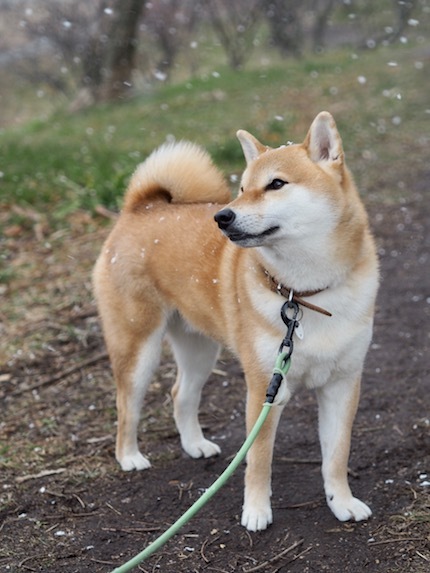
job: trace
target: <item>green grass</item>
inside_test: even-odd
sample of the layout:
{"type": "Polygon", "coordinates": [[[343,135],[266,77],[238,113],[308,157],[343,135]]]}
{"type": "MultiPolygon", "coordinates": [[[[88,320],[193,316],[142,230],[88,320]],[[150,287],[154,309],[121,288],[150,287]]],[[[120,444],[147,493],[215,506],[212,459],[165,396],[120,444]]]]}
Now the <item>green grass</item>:
{"type": "Polygon", "coordinates": [[[53,228],[61,227],[71,213],[83,209],[92,213],[99,203],[113,209],[119,208],[126,183],[135,168],[154,148],[169,138],[190,139],[205,146],[226,174],[241,173],[244,163],[234,132],[241,127],[251,131],[269,145],[278,145],[289,140],[302,141],[313,117],[324,108],[331,111],[337,120],[349,161],[363,191],[371,192],[398,183],[390,180],[390,161],[405,162],[406,178],[413,170],[424,168],[429,129],[429,76],[424,59],[424,46],[408,45],[354,53],[349,50],[333,51],[320,56],[306,57],[299,61],[287,60],[273,67],[261,66],[238,72],[218,66],[215,71],[182,83],[162,86],[152,92],[120,105],[104,105],[74,114],[59,110],[47,119],[34,121],[21,127],[2,131],[0,138],[0,206],[7,209],[16,204],[46,215],[53,228]],[[358,77],[366,78],[361,84],[358,77]]]}

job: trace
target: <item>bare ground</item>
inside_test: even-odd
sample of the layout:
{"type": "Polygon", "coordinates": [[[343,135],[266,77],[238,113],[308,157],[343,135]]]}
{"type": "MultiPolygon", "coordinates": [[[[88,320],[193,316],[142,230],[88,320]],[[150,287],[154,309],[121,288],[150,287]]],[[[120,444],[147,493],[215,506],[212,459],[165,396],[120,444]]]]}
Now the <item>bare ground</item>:
{"type": "MultiPolygon", "coordinates": [[[[222,446],[222,456],[208,460],[191,460],[182,453],[171,414],[170,388],[175,374],[174,365],[167,351],[160,370],[151,387],[143,417],[141,438],[154,466],[149,472],[122,473],[114,460],[115,407],[113,385],[91,294],[90,270],[107,230],[87,231],[91,222],[84,213],[75,217],[71,230],[47,235],[43,229],[35,229],[39,240],[8,226],[1,244],[3,258],[12,277],[2,294],[0,398],[3,406],[0,427],[0,572],[107,572],[133,557],[180,516],[222,472],[243,441],[245,390],[240,368],[233,358],[225,353],[205,389],[200,417],[207,432],[222,446]]],[[[367,523],[338,523],[326,506],[322,491],[314,395],[305,392],[294,398],[284,413],[277,440],[273,482],[274,523],[266,532],[250,533],[240,526],[243,468],[238,471],[218,495],[160,551],[140,566],[140,571],[187,572],[339,572],[423,573],[430,569],[430,410],[429,316],[430,312],[430,203],[427,196],[430,173],[421,173],[403,203],[370,205],[372,223],[379,245],[383,283],[378,300],[374,340],[366,364],[361,404],[356,421],[350,462],[352,490],[372,507],[374,515],[367,523]]]]}

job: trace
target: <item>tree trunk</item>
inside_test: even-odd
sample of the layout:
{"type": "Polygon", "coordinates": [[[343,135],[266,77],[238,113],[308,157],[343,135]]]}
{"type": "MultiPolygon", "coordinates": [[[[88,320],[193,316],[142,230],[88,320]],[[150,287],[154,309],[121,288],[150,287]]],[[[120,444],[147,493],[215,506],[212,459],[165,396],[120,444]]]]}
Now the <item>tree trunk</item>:
{"type": "Polygon", "coordinates": [[[145,4],[145,0],[116,0],[114,9],[114,13],[107,39],[107,50],[105,56],[105,63],[103,73],[103,80],[100,92],[100,99],[112,101],[124,98],[130,90],[132,83],[132,74],[137,45],[138,23],[145,4]]]}
{"type": "Polygon", "coordinates": [[[325,31],[327,27],[327,23],[328,19],[332,12],[335,6],[335,0],[325,0],[319,8],[317,4],[316,11],[316,18],[312,36],[313,38],[313,51],[316,52],[320,51],[324,45],[324,37],[325,31]]]}
{"type": "Polygon", "coordinates": [[[266,12],[270,29],[270,42],[272,46],[279,50],[283,56],[293,55],[297,57],[301,55],[303,44],[304,35],[302,25],[301,11],[303,10],[303,4],[301,1],[287,2],[284,0],[273,0],[268,3],[268,8],[266,12]]]}
{"type": "Polygon", "coordinates": [[[247,2],[243,0],[242,2],[225,0],[221,1],[211,0],[205,0],[205,4],[208,10],[212,26],[222,45],[226,53],[230,67],[235,70],[240,70],[250,55],[253,47],[253,41],[256,29],[259,24],[260,14],[260,1],[247,2]]]}

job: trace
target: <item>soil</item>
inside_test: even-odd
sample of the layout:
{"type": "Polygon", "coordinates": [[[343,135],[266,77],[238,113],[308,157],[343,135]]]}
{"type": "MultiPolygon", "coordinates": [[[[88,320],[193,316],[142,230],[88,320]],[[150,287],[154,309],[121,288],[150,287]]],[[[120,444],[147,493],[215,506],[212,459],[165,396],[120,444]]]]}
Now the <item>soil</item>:
{"type": "MultiPolygon", "coordinates": [[[[175,374],[174,364],[166,348],[160,370],[150,389],[143,415],[140,438],[153,466],[149,471],[122,473],[114,460],[115,400],[111,374],[91,293],[90,270],[107,230],[99,227],[88,233],[91,220],[81,213],[68,230],[44,236],[39,228],[37,240],[10,228],[5,234],[2,249],[13,275],[8,287],[3,289],[2,338],[0,385],[2,416],[0,423],[0,461],[2,465],[0,497],[0,572],[108,572],[128,561],[173,523],[222,472],[244,440],[245,389],[240,366],[225,352],[204,391],[200,417],[205,430],[222,448],[221,456],[206,460],[191,460],[181,451],[171,412],[170,390],[175,374]]],[[[429,422],[430,204],[427,195],[430,173],[420,174],[405,200],[391,204],[372,202],[368,205],[381,259],[382,283],[377,305],[374,338],[365,367],[361,403],[354,428],[350,467],[352,491],[371,506],[374,515],[365,523],[339,523],[325,505],[320,472],[315,397],[306,391],[296,396],[285,411],[278,435],[273,470],[274,524],[264,532],[248,533],[240,524],[243,484],[243,466],[228,483],[172,540],[135,570],[150,572],[263,572],[421,573],[430,569],[430,469],[429,422]]]]}

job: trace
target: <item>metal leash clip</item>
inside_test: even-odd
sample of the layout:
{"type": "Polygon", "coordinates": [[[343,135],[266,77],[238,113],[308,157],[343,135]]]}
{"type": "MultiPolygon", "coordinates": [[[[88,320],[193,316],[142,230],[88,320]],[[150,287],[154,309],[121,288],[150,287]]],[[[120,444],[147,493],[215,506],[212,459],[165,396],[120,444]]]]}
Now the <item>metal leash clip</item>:
{"type": "Polygon", "coordinates": [[[281,317],[284,323],[287,327],[287,332],[281,344],[279,349],[279,353],[284,352],[284,349],[288,349],[288,355],[285,360],[291,356],[293,349],[293,336],[295,328],[299,325],[297,318],[299,314],[299,305],[292,300],[292,291],[290,291],[290,296],[288,301],[284,303],[281,309],[281,317]]]}
{"type": "Polygon", "coordinates": [[[290,366],[291,360],[290,360],[293,350],[293,336],[295,328],[299,325],[297,318],[299,314],[299,307],[297,303],[293,301],[293,292],[290,291],[289,299],[284,304],[281,309],[281,317],[284,323],[287,327],[287,332],[279,348],[278,354],[270,383],[266,393],[266,403],[273,404],[282,382],[285,378],[290,366]]]}

